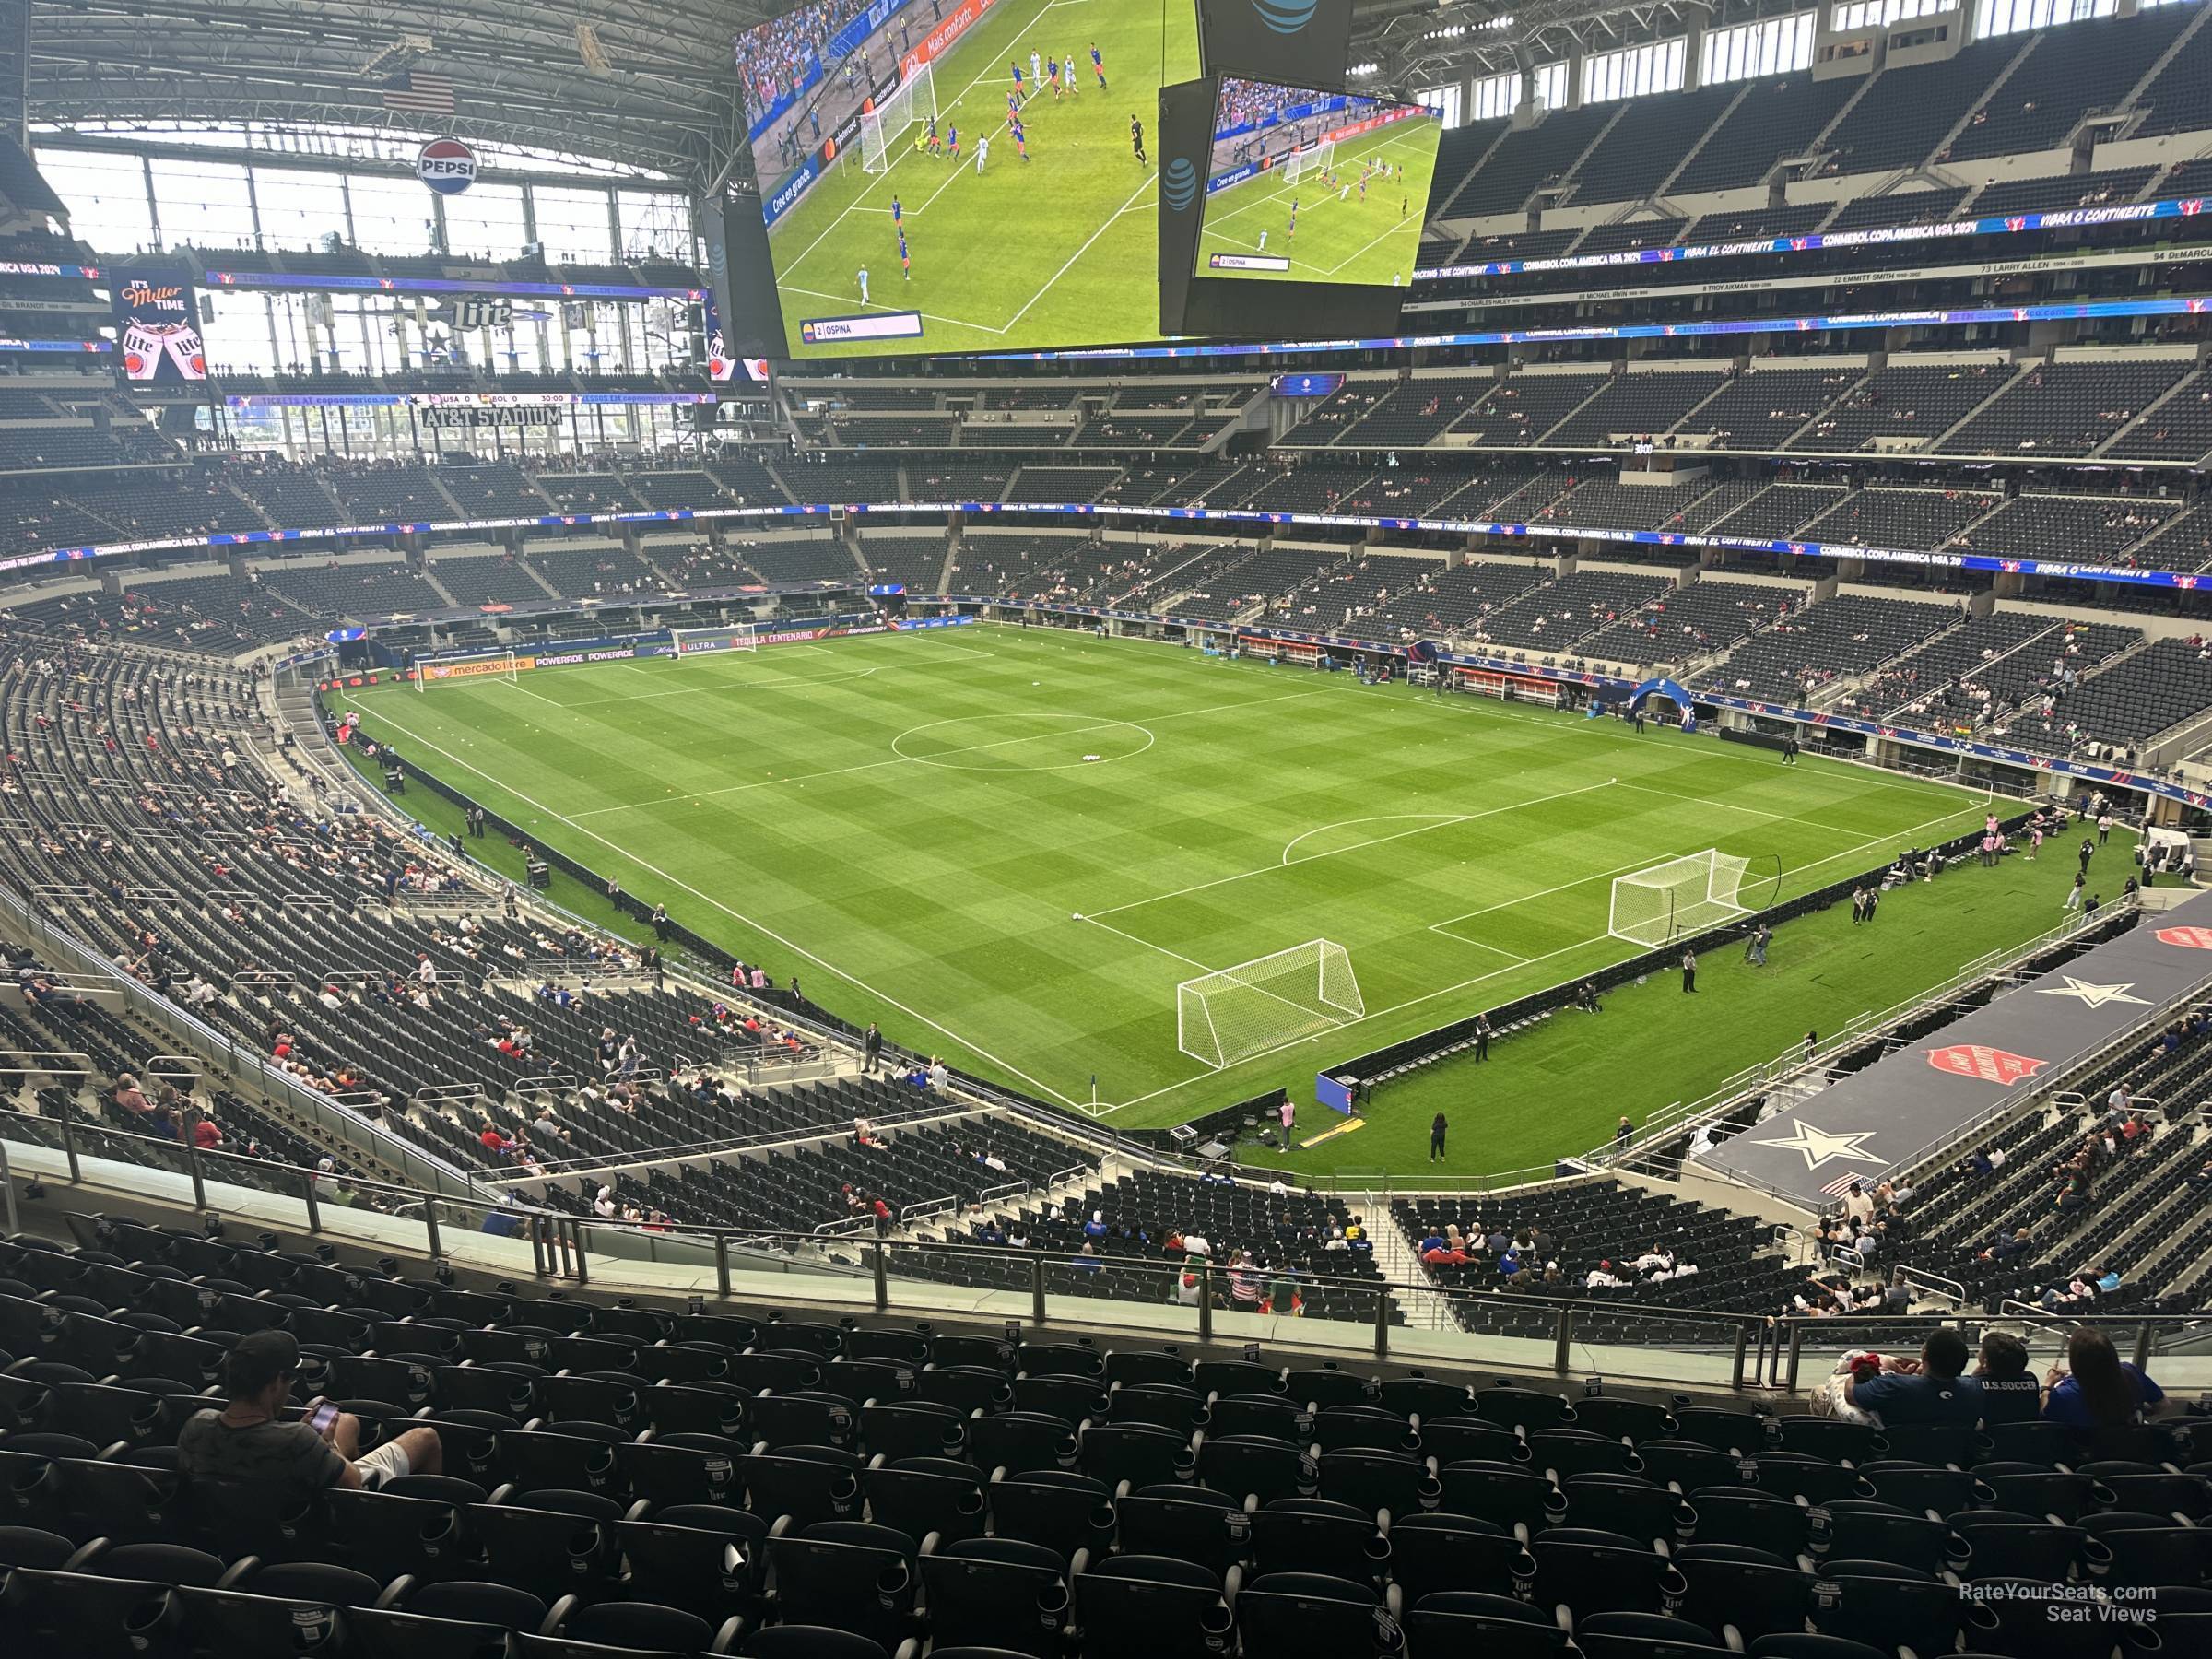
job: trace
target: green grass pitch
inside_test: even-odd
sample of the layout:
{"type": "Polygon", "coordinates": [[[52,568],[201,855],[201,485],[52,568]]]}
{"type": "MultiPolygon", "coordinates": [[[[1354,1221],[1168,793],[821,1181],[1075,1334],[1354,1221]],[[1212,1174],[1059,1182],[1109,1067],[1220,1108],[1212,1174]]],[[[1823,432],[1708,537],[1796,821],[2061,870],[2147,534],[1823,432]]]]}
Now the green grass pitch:
{"type": "Polygon", "coordinates": [[[932,68],[941,131],[958,126],[963,152],[959,161],[912,151],[921,126],[909,129],[888,172],[865,173],[857,139],[800,203],[771,228],[771,249],[793,358],[1008,350],[1125,342],[1159,335],[1156,135],[1159,86],[1196,76],[1195,12],[1187,5],[1126,6],[1101,0],[999,0],[932,68]],[[921,339],[806,346],[798,335],[802,318],[913,310],[924,315],[921,339]],[[1023,112],[1030,160],[1022,161],[1006,132],[1010,64],[1018,56],[1027,83],[1030,51],[1044,58],[1077,58],[1073,93],[1031,90],[1023,112]],[[912,277],[902,276],[890,212],[898,196],[912,253],[912,277]],[[1141,120],[1155,166],[1136,162],[1128,128],[1132,112],[1141,120]],[[1102,54],[1109,89],[1100,92],[1088,54],[1094,41],[1102,54]],[[975,140],[992,140],[984,172],[974,172],[975,140]],[[856,274],[865,264],[870,273],[869,304],[862,306],[856,274]]]}
{"type": "MultiPolygon", "coordinates": [[[[376,735],[555,845],[852,1019],[1044,1098],[1088,1104],[1094,1073],[1110,1127],[1169,1124],[1283,1084],[1312,1122],[1315,1069],[1633,954],[1606,932],[1611,877],[1704,847],[1780,862],[1787,895],[1979,822],[1982,799],[1953,788],[1808,758],[1791,770],[1762,750],[1511,706],[1057,630],[978,628],[761,650],[346,693],[376,735]],[[1220,1072],[1178,1051],[1174,990],[1181,981],[1319,936],[1347,947],[1368,1018],[1220,1072]]],[[[1641,1118],[1790,1044],[1943,981],[1971,958],[2054,926],[2073,864],[2055,857],[1957,873],[1892,898],[1863,932],[1839,910],[1784,926],[1763,972],[1718,952],[1693,1002],[1667,978],[1617,994],[1598,1018],[1563,1016],[1498,1048],[1487,1066],[1453,1061],[1379,1093],[1366,1128],[1291,1160],[1304,1171],[1424,1165],[1428,1118],[1441,1107],[1453,1117],[1453,1175],[1519,1168],[1603,1141],[1619,1112],[1641,1118]]],[[[442,830],[441,808],[418,790],[409,801],[442,830]]]]}
{"type": "Polygon", "coordinates": [[[1208,200],[1199,236],[1196,274],[1229,279],[1348,283],[1384,286],[1411,280],[1433,173],[1441,124],[1433,119],[1418,117],[1337,144],[1332,157],[1335,189],[1312,175],[1289,184],[1276,171],[1262,173],[1221,191],[1208,200]],[[1207,263],[1213,253],[1283,255],[1291,261],[1286,271],[1214,271],[1207,263]],[[1399,169],[1397,176],[1371,178],[1362,196],[1359,177],[1362,161],[1389,162],[1399,169]],[[1290,207],[1297,203],[1296,234],[1290,233],[1290,207]]]}

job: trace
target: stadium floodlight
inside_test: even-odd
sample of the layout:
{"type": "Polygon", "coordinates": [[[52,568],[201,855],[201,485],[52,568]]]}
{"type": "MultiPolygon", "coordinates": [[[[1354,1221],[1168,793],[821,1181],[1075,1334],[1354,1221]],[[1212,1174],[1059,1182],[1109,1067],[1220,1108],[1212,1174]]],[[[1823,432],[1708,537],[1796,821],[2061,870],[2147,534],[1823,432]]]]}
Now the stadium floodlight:
{"type": "Polygon", "coordinates": [[[434,661],[418,664],[415,678],[417,691],[426,693],[430,684],[449,680],[472,679],[497,677],[514,684],[518,679],[518,663],[514,651],[507,651],[441,662],[434,661]]]}
{"type": "Polygon", "coordinates": [[[1324,939],[1316,939],[1180,983],[1177,989],[1178,1046],[1183,1052],[1216,1070],[1365,1017],[1362,998],[1345,947],[1324,939]]]}
{"type": "Polygon", "coordinates": [[[714,628],[671,628],[670,634],[674,655],[679,658],[735,651],[756,651],[759,648],[758,624],[747,622],[714,628]]]}
{"type": "Polygon", "coordinates": [[[1608,934],[1652,949],[1715,926],[1748,912],[1739,900],[1749,860],[1706,849],[1617,878],[1612,885],[1608,934]]]}
{"type": "Polygon", "coordinates": [[[863,171],[869,173],[886,172],[891,164],[891,147],[902,141],[912,125],[938,115],[931,65],[925,61],[901,81],[898,88],[862,116],[860,132],[863,171]]]}
{"type": "Polygon", "coordinates": [[[1325,174],[1334,161],[1335,139],[1324,139],[1316,145],[1301,148],[1290,157],[1286,171],[1287,183],[1295,184],[1309,174],[1325,174]]]}

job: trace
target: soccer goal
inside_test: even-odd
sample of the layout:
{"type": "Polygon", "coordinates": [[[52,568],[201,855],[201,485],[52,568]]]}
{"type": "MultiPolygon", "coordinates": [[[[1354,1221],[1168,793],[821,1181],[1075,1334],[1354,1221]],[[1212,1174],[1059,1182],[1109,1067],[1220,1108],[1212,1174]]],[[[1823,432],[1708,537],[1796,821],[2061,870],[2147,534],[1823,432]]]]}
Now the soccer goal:
{"type": "Polygon", "coordinates": [[[1333,162],[1335,140],[1326,139],[1314,146],[1300,149],[1291,155],[1286,170],[1286,182],[1294,185],[1309,174],[1325,174],[1333,162]]]}
{"type": "Polygon", "coordinates": [[[1617,878],[1612,885],[1608,933],[1614,936],[1653,948],[1718,925],[1748,911],[1739,899],[1750,861],[1709,849],[1617,878]]]}
{"type": "Polygon", "coordinates": [[[431,660],[418,664],[415,679],[418,692],[426,693],[431,683],[497,677],[512,683],[517,681],[518,662],[514,652],[510,651],[443,661],[431,660]]]}
{"type": "Polygon", "coordinates": [[[887,97],[862,115],[860,134],[864,171],[873,173],[887,171],[891,164],[890,146],[900,142],[913,125],[938,114],[931,66],[924,61],[887,97]]]}
{"type": "Polygon", "coordinates": [[[1182,982],[1177,989],[1178,1041],[1180,1050],[1218,1070],[1300,1039],[1364,1018],[1364,1006],[1347,950],[1340,944],[1318,939],[1182,982]]]}
{"type": "Polygon", "coordinates": [[[736,651],[755,651],[759,649],[759,630],[757,623],[742,623],[715,628],[677,628],[671,629],[673,654],[677,657],[736,651]]]}

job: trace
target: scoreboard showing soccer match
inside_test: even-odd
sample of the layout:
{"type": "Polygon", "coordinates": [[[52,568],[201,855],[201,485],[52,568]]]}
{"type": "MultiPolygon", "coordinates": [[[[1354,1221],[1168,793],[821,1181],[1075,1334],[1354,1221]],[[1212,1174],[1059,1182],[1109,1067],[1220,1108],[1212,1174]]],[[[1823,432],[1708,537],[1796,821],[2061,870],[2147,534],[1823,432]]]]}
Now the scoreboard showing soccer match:
{"type": "Polygon", "coordinates": [[[1224,76],[1218,84],[1194,275],[1292,282],[1405,287],[1414,270],[1443,124],[1438,111],[1424,106],[1224,76]]]}
{"type": "MultiPolygon", "coordinates": [[[[1153,144],[1160,87],[1197,73],[1197,27],[1192,0],[1104,0],[1080,6],[1055,0],[818,0],[737,36],[733,44],[755,190],[731,190],[763,223],[786,355],[794,359],[1029,350],[1157,340],[1158,165],[1153,144]]],[[[754,281],[753,262],[732,259],[731,283],[754,281]]]]}

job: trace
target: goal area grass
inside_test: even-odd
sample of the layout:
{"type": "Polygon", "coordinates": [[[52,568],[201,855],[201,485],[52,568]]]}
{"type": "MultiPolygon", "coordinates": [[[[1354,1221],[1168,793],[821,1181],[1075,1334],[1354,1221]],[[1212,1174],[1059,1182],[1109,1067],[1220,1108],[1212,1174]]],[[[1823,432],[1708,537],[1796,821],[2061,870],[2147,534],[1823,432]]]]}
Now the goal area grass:
{"type": "MultiPolygon", "coordinates": [[[[1614,877],[1703,848],[1780,861],[1785,899],[1979,823],[1983,798],[1933,782],[1807,757],[1791,768],[1765,750],[1512,705],[1056,629],[983,626],[773,646],[753,653],[593,665],[342,693],[372,735],[555,847],[857,1024],[877,1018],[894,1041],[1054,1102],[1101,1106],[1110,1129],[1173,1124],[1281,1085],[1312,1125],[1316,1069],[1633,956],[1606,927],[1614,877]],[[1344,947],[1365,1016],[1224,1069],[1206,1066],[1177,1047],[1178,985],[1316,938],[1344,947]]],[[[2054,926],[2073,863],[2055,857],[1986,871],[1970,865],[1891,899],[1864,931],[1838,909],[1783,926],[1762,971],[1713,952],[1691,999],[1668,978],[1496,1045],[1487,1065],[1452,1061],[1377,1093],[1362,1129],[1289,1160],[1309,1174],[1365,1166],[1425,1172],[1427,1122],[1441,1108],[1453,1119],[1452,1176],[1523,1167],[1598,1144],[1622,1112],[1638,1120],[1787,1046],[1946,980],[1970,959],[2054,926]]],[[[406,804],[442,833],[459,816],[418,784],[406,804]]]]}
{"type": "Polygon", "coordinates": [[[1051,0],[997,0],[930,66],[941,136],[959,128],[960,157],[914,152],[920,124],[888,140],[888,171],[868,173],[857,136],[809,192],[770,228],[770,249],[793,359],[1008,350],[1129,342],[1157,337],[1158,106],[1159,87],[1197,75],[1195,14],[1190,7],[1128,7],[1051,0]],[[924,330],[918,340],[803,343],[803,319],[918,311],[924,330]],[[1030,85],[1030,53],[1076,62],[1070,90],[1030,85]],[[1024,72],[1027,162],[1006,131],[1013,62],[1024,72]],[[911,276],[902,273],[890,206],[897,196],[911,251],[911,276]],[[1149,162],[1136,160],[1129,124],[1133,113],[1143,124],[1149,162]],[[1097,43],[1108,86],[1100,89],[1088,54],[1097,43]],[[975,171],[976,141],[990,138],[987,165],[975,171]],[[869,300],[863,305],[856,274],[869,269],[869,300]]]}

